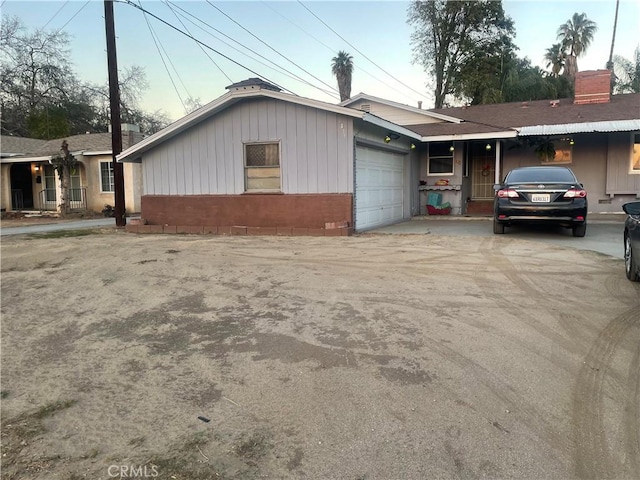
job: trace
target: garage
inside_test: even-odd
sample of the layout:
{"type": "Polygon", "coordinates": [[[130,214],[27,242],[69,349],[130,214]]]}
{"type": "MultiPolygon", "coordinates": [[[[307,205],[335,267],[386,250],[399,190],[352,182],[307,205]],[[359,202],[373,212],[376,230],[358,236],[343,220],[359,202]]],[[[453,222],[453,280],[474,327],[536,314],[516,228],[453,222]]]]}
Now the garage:
{"type": "Polygon", "coordinates": [[[406,154],[359,145],[356,149],[355,198],[355,229],[361,231],[401,221],[404,217],[404,171],[406,154]]]}

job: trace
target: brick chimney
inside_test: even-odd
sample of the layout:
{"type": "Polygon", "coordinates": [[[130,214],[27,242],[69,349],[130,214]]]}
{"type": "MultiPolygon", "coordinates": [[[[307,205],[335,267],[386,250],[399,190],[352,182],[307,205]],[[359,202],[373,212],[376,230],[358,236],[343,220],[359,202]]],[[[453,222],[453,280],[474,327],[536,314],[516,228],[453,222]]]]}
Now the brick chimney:
{"type": "Polygon", "coordinates": [[[575,87],[574,104],[608,103],[610,101],[611,73],[609,70],[594,70],[590,71],[577,72],[575,79],[575,87]]]}

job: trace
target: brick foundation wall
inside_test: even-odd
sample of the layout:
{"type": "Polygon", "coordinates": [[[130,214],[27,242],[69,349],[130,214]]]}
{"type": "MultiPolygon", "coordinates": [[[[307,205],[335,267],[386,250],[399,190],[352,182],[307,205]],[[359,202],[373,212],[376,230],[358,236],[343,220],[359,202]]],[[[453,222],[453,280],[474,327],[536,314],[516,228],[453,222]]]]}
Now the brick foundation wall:
{"type": "Polygon", "coordinates": [[[353,194],[246,194],[244,195],[193,195],[183,196],[143,195],[141,201],[141,216],[146,223],[143,227],[168,226],[183,230],[187,227],[193,227],[197,230],[215,229],[217,233],[226,228],[239,227],[246,229],[248,234],[256,234],[283,231],[326,229],[327,224],[339,223],[353,228],[353,194]]]}
{"type": "Polygon", "coordinates": [[[577,72],[575,79],[575,89],[574,104],[608,103],[610,100],[610,90],[611,72],[608,70],[597,70],[593,71],[577,72]]]}

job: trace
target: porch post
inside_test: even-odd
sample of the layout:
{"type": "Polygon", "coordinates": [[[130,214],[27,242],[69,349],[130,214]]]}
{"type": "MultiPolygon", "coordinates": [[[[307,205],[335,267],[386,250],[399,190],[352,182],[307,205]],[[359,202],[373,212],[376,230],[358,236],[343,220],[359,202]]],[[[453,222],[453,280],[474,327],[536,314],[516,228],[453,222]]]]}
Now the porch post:
{"type": "MultiPolygon", "coordinates": [[[[55,201],[56,205],[56,212],[60,213],[62,210],[62,202],[61,204],[62,196],[62,181],[59,177],[58,172],[55,168],[54,171],[54,177],[55,181],[54,181],[56,193],[55,201]]],[[[66,194],[69,195],[69,193],[66,194]]]]}
{"type": "Polygon", "coordinates": [[[496,140],[495,145],[495,175],[494,182],[495,184],[499,184],[501,180],[500,163],[500,154],[501,144],[499,140],[496,140]]]}

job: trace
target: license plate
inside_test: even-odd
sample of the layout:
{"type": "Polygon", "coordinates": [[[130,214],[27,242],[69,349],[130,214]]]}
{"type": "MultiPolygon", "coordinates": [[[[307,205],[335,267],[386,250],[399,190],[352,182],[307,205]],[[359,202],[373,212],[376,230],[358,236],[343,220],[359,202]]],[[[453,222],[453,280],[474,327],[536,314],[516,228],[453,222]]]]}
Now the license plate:
{"type": "Polygon", "coordinates": [[[550,202],[550,195],[548,194],[532,194],[531,201],[535,203],[546,203],[550,202]]]}

